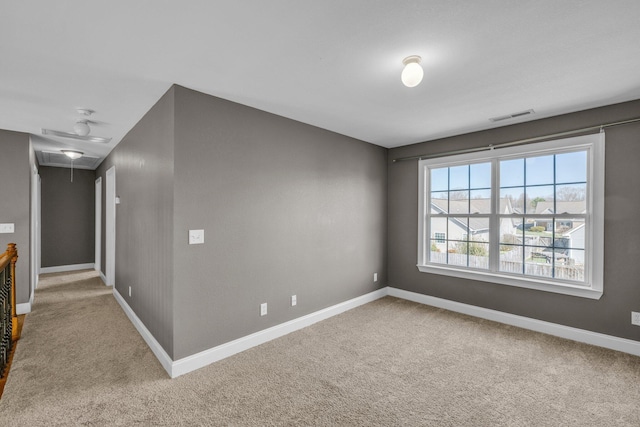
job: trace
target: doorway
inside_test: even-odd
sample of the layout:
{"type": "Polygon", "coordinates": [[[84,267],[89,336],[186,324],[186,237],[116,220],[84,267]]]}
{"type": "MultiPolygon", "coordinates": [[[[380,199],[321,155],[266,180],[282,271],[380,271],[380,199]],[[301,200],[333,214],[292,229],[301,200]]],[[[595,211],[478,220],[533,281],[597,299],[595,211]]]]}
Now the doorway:
{"type": "Polygon", "coordinates": [[[115,165],[106,171],[105,212],[105,260],[106,286],[114,286],[115,282],[115,258],[116,254],[115,249],[116,229],[116,196],[115,165]]]}
{"type": "Polygon", "coordinates": [[[30,255],[31,269],[30,274],[31,278],[30,283],[30,302],[33,298],[36,287],[37,289],[40,266],[39,260],[40,232],[40,205],[41,201],[40,188],[40,178],[37,167],[34,164],[31,179],[31,198],[30,221],[30,255]]]}
{"type": "Polygon", "coordinates": [[[101,258],[102,254],[101,250],[102,224],[102,177],[98,177],[95,182],[95,250],[94,265],[96,271],[101,272],[101,258]]]}

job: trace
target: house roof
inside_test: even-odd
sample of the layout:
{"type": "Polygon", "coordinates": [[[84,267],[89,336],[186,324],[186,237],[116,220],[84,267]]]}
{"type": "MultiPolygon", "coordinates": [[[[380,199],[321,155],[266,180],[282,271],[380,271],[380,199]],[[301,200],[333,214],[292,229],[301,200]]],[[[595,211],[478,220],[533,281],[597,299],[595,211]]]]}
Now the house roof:
{"type": "MultiPolygon", "coordinates": [[[[448,213],[465,215],[469,213],[473,214],[477,213],[480,214],[489,212],[491,205],[491,199],[485,198],[481,199],[461,200],[454,200],[431,198],[432,209],[440,213],[448,213]]],[[[566,212],[571,213],[585,213],[585,201],[556,201],[556,207],[560,213],[566,212]]],[[[488,229],[486,219],[471,216],[469,220],[469,232],[472,233],[488,229]]],[[[542,201],[537,204],[535,214],[553,213],[553,202],[542,201]]],[[[505,213],[521,213],[513,209],[509,198],[500,198],[500,205],[505,207],[505,213]]],[[[571,233],[584,224],[582,221],[574,221],[574,227],[565,233],[571,233]]],[[[460,226],[464,228],[464,224],[458,221],[460,226]]]]}
{"type": "Polygon", "coordinates": [[[555,207],[556,211],[554,211],[554,201],[541,201],[536,204],[535,214],[543,214],[550,213],[548,214],[559,213],[586,213],[586,201],[555,201],[555,207]]]}
{"type": "MultiPolygon", "coordinates": [[[[476,214],[488,213],[491,209],[491,199],[487,198],[481,198],[466,200],[452,200],[431,198],[432,209],[440,213],[448,213],[465,215],[469,213],[476,214]]],[[[477,218],[472,215],[469,219],[469,223],[468,232],[473,233],[488,229],[488,221],[484,218],[477,218]]],[[[511,204],[509,199],[501,197],[500,202],[501,206],[506,206],[506,213],[511,213],[511,204]]],[[[463,222],[459,222],[459,225],[464,228],[463,222]]]]}
{"type": "MultiPolygon", "coordinates": [[[[476,214],[487,213],[491,211],[491,198],[473,198],[469,200],[466,199],[454,200],[432,198],[431,201],[433,206],[440,212],[445,212],[449,209],[448,213],[459,213],[464,214],[469,213],[476,214]]],[[[507,198],[500,198],[500,206],[505,206],[505,211],[501,213],[513,213],[511,201],[507,198]]]]}

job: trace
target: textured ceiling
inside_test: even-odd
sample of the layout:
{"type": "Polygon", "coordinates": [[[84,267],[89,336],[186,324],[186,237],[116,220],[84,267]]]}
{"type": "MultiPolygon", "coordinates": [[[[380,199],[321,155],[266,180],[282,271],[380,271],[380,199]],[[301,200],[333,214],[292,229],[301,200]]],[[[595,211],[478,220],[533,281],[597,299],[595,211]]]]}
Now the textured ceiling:
{"type": "Polygon", "coordinates": [[[640,24],[640,0],[562,0],[525,2],[508,0],[459,1],[444,0],[420,1],[331,0],[315,1],[172,1],[0,0],[0,128],[32,133],[35,149],[49,151],[72,148],[102,159],[116,145],[173,83],[254,107],[386,147],[397,146],[640,98],[640,24]],[[111,144],[102,144],[41,136],[41,127],[71,132],[80,106],[96,110],[92,135],[112,137],[111,144]],[[421,85],[411,89],[400,84],[403,57],[421,54],[425,76],[421,85]],[[494,123],[488,119],[530,109],[536,114],[494,123]]]}

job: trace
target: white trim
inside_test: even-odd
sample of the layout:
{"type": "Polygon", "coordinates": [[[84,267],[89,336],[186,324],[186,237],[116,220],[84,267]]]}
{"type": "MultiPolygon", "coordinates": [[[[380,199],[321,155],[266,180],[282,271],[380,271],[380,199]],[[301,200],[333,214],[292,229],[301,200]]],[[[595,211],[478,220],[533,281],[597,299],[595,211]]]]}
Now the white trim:
{"type": "Polygon", "coordinates": [[[388,295],[407,300],[485,319],[555,336],[571,340],[640,356],[640,342],[553,323],[502,312],[457,302],[421,294],[390,287],[387,287],[388,295]]]}
{"type": "Polygon", "coordinates": [[[171,378],[175,378],[251,348],[288,334],[349,310],[387,296],[387,288],[380,289],[375,291],[298,318],[226,343],[178,360],[173,361],[114,287],[113,292],[114,296],[128,317],[171,378]]]}
{"type": "Polygon", "coordinates": [[[171,378],[175,378],[251,348],[288,334],[349,310],[387,296],[391,296],[476,317],[571,340],[640,356],[640,342],[585,330],[493,310],[390,287],[386,287],[370,293],[255,333],[175,361],[173,361],[114,287],[113,291],[114,297],[171,378]]]}
{"type": "Polygon", "coordinates": [[[171,358],[157,341],[120,294],[114,286],[113,289],[113,295],[133,325],[150,348],[165,370],[172,376],[172,364],[174,363],[171,358]]]}
{"type": "Polygon", "coordinates": [[[107,287],[115,285],[115,268],[116,246],[115,247],[116,234],[116,171],[114,165],[105,172],[106,179],[105,188],[105,274],[107,287]]]}
{"type": "Polygon", "coordinates": [[[94,232],[95,236],[94,261],[96,271],[101,271],[101,254],[102,220],[102,177],[98,177],[95,181],[95,228],[94,232]]]}
{"type": "Polygon", "coordinates": [[[573,285],[565,283],[549,281],[542,278],[535,278],[528,276],[524,277],[516,277],[503,274],[486,271],[463,269],[459,269],[454,266],[429,264],[430,265],[417,265],[419,272],[444,275],[466,279],[486,282],[531,289],[593,299],[600,299],[604,291],[581,286],[573,285]]]}
{"type": "MultiPolygon", "coordinates": [[[[594,299],[602,298],[603,290],[604,225],[604,197],[605,139],[604,132],[600,133],[523,145],[500,148],[498,154],[491,150],[435,158],[423,159],[418,162],[418,254],[417,267],[420,272],[437,274],[469,279],[594,299]],[[588,225],[586,233],[585,254],[585,283],[581,286],[565,280],[504,273],[498,270],[499,241],[497,237],[500,232],[498,221],[501,217],[497,209],[499,205],[499,184],[498,179],[499,161],[503,159],[528,157],[533,155],[556,154],[578,150],[587,151],[587,211],[584,222],[588,225]],[[440,216],[432,214],[427,193],[430,189],[430,168],[472,164],[481,161],[492,162],[492,196],[493,208],[491,214],[481,215],[490,219],[491,223],[489,266],[489,270],[479,270],[460,266],[436,264],[429,261],[429,220],[440,216]]],[[[529,217],[540,217],[542,214],[525,214],[529,217]]],[[[466,217],[471,214],[459,214],[466,217]]]]}
{"type": "Polygon", "coordinates": [[[39,274],[41,274],[42,244],[42,235],[41,231],[42,217],[42,209],[41,196],[42,192],[41,187],[41,179],[40,175],[37,176],[38,182],[38,189],[37,187],[38,194],[38,198],[39,202],[37,208],[37,242],[36,265],[37,270],[36,272],[38,276],[35,285],[36,289],[39,281],[39,274]]]}
{"type": "MultiPolygon", "coordinates": [[[[38,193],[38,169],[34,163],[32,166],[32,173],[30,179],[30,196],[31,200],[30,209],[30,256],[29,260],[30,274],[30,295],[34,294],[37,284],[38,273],[36,261],[37,247],[37,237],[38,229],[37,216],[39,200],[38,193]]],[[[35,154],[31,140],[30,138],[29,147],[31,153],[35,154]]]]}
{"type": "Polygon", "coordinates": [[[62,272],[82,270],[89,269],[95,269],[94,263],[84,263],[86,264],[65,265],[61,266],[43,267],[39,270],[41,274],[62,272]]]}
{"type": "Polygon", "coordinates": [[[16,304],[16,315],[20,315],[29,313],[31,312],[34,300],[34,294],[32,293],[28,303],[24,303],[16,304]]]}
{"type": "Polygon", "coordinates": [[[101,279],[105,285],[106,286],[107,281],[105,276],[103,272],[101,270],[99,273],[101,279]]]}
{"type": "Polygon", "coordinates": [[[590,197],[592,221],[593,226],[591,232],[586,231],[588,244],[592,251],[592,262],[588,267],[592,282],[593,289],[603,292],[604,284],[604,222],[605,218],[604,214],[605,188],[605,134],[602,130],[599,135],[600,139],[599,142],[594,144],[590,153],[592,160],[588,165],[592,168],[589,172],[591,176],[589,196],[590,197]]]}
{"type": "Polygon", "coordinates": [[[295,319],[232,341],[173,362],[171,377],[174,378],[246,350],[253,347],[283,336],[354,308],[386,296],[388,290],[384,288],[378,290],[295,319]]]}
{"type": "Polygon", "coordinates": [[[32,303],[28,302],[26,303],[22,303],[16,304],[16,314],[19,315],[26,314],[31,312],[31,304],[32,303]]]}

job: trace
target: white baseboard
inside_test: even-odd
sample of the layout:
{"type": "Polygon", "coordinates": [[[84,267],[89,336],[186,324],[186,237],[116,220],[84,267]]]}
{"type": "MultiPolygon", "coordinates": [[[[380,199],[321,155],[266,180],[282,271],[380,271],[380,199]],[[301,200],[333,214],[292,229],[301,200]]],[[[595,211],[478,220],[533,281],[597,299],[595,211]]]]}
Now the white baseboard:
{"type": "Polygon", "coordinates": [[[39,270],[41,274],[52,273],[72,271],[88,269],[95,269],[94,263],[87,263],[85,264],[66,265],[60,266],[47,267],[43,267],[39,270]]]}
{"type": "Polygon", "coordinates": [[[306,327],[364,304],[374,301],[387,295],[387,290],[384,288],[347,301],[292,320],[215,347],[173,362],[172,369],[170,376],[174,378],[246,350],[306,327]]]}
{"type": "Polygon", "coordinates": [[[336,315],[386,296],[391,296],[464,314],[580,342],[640,356],[640,342],[543,321],[430,296],[390,287],[383,288],[373,292],[252,334],[175,361],[172,360],[114,287],[113,293],[117,301],[171,378],[175,378],[256,346],[280,337],[336,315]]]}
{"type": "Polygon", "coordinates": [[[175,378],[256,346],[262,344],[336,315],[383,297],[387,295],[386,288],[375,291],[370,293],[278,325],[235,340],[184,358],[174,361],[170,357],[149,331],[114,287],[113,292],[115,298],[127,316],[133,324],[171,378],[175,378]]]}
{"type": "Polygon", "coordinates": [[[119,293],[115,287],[113,287],[113,294],[116,300],[120,305],[127,316],[145,341],[168,374],[172,377],[172,364],[174,363],[170,357],[151,333],[137,316],[121,295],[119,293]]]}
{"type": "MultiPolygon", "coordinates": [[[[106,284],[107,282],[106,276],[102,273],[102,272],[101,270],[99,274],[101,279],[105,285],[106,286],[110,286],[106,284]]],[[[114,288],[115,290],[115,287],[114,288]]]]}
{"type": "Polygon", "coordinates": [[[387,287],[388,295],[399,298],[468,315],[539,332],[563,338],[640,356],[640,342],[562,325],[484,308],[421,294],[390,287],[387,287]]]}
{"type": "Polygon", "coordinates": [[[31,298],[30,296],[29,302],[16,304],[16,314],[19,315],[30,313],[33,305],[34,299],[34,295],[32,292],[31,298]]]}
{"type": "Polygon", "coordinates": [[[22,303],[16,304],[16,314],[19,315],[26,314],[31,312],[31,304],[32,303],[28,302],[26,303],[22,303]]]}

